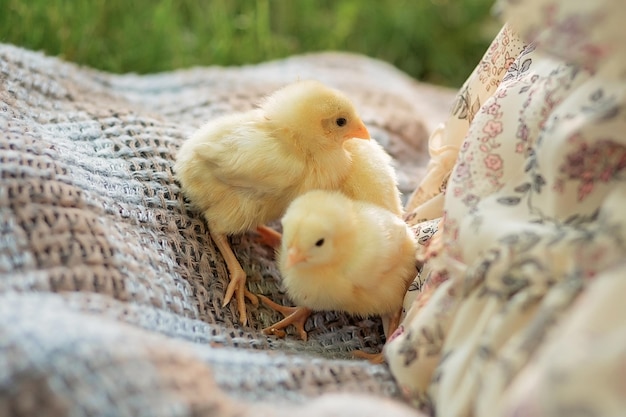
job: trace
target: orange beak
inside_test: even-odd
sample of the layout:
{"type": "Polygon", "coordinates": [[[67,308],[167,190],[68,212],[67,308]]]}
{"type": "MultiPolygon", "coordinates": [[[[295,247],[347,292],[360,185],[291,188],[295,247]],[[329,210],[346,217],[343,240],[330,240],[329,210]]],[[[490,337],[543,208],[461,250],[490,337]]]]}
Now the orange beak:
{"type": "Polygon", "coordinates": [[[370,135],[366,127],[362,121],[359,121],[359,124],[345,136],[346,139],[357,138],[368,140],[370,139],[370,135]]]}
{"type": "Polygon", "coordinates": [[[306,260],[307,258],[305,254],[301,252],[298,248],[294,247],[290,247],[288,250],[287,255],[286,268],[289,268],[293,266],[306,260]]]}

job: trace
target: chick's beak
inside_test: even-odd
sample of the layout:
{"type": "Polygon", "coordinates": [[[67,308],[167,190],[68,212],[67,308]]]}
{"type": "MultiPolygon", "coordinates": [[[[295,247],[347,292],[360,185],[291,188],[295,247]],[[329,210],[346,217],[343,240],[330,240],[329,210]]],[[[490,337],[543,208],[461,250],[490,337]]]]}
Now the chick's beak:
{"type": "Polygon", "coordinates": [[[289,268],[297,264],[306,260],[306,255],[300,251],[297,247],[291,247],[288,249],[287,256],[286,267],[289,268]]]}
{"type": "Polygon", "coordinates": [[[357,138],[368,140],[370,139],[370,135],[366,127],[362,121],[358,121],[360,122],[346,135],[346,139],[357,138]]]}

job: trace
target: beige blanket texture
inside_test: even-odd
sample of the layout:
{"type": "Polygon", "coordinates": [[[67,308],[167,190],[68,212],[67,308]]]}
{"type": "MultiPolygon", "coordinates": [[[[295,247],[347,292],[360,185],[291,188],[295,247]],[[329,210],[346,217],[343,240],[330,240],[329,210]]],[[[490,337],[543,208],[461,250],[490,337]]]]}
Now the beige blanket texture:
{"type": "MultiPolygon", "coordinates": [[[[266,94],[296,79],[314,78],[342,90],[353,99],[372,134],[394,156],[402,190],[407,197],[419,182],[428,159],[426,144],[430,132],[446,117],[453,97],[450,91],[416,82],[389,65],[363,56],[334,53],[311,54],[245,67],[206,67],[145,76],[106,74],[9,45],[0,46],[0,416],[178,416],[319,415],[406,416],[418,413],[402,403],[398,388],[387,367],[350,358],[351,349],[380,350],[384,341],[379,318],[360,319],[333,312],[317,313],[308,322],[309,341],[303,343],[291,332],[284,340],[265,336],[259,330],[282,317],[266,307],[248,305],[250,318],[247,328],[238,326],[234,306],[220,307],[228,277],[224,261],[214,246],[201,217],[189,208],[172,174],[172,164],[180,144],[202,123],[221,114],[253,107],[266,94]]],[[[233,248],[247,273],[249,290],[288,304],[272,254],[248,235],[233,237],[233,248]]]]}

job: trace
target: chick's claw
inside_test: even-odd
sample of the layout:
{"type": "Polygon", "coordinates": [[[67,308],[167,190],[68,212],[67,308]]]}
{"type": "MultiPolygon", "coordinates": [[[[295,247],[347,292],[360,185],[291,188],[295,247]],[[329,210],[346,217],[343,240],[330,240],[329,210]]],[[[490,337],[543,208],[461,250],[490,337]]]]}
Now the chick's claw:
{"type": "Polygon", "coordinates": [[[296,328],[300,337],[303,341],[306,341],[308,337],[307,333],[304,328],[307,319],[311,316],[312,310],[305,307],[287,307],[276,303],[262,295],[257,296],[269,307],[279,312],[285,316],[284,319],[262,330],[265,335],[274,335],[280,337],[284,337],[285,333],[282,329],[293,324],[296,328]]]}
{"type": "Polygon", "coordinates": [[[285,331],[281,329],[277,329],[273,328],[270,326],[270,327],[263,329],[264,334],[269,335],[275,336],[279,338],[283,338],[286,336],[286,332],[285,331]]]}

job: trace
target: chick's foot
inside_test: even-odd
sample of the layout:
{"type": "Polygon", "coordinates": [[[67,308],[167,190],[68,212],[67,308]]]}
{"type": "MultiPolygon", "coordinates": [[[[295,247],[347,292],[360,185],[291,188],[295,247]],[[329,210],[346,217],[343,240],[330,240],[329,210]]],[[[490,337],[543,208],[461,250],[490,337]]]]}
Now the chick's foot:
{"type": "Polygon", "coordinates": [[[281,245],[282,235],[278,232],[264,225],[262,225],[257,227],[256,232],[259,236],[258,241],[259,242],[274,249],[278,249],[281,245]]]}
{"type": "Polygon", "coordinates": [[[230,281],[225,294],[222,306],[224,307],[230,303],[231,299],[235,296],[237,301],[237,305],[240,323],[245,326],[247,323],[247,314],[245,302],[245,298],[248,298],[254,305],[258,305],[258,300],[257,296],[247,290],[245,286],[247,277],[243,269],[236,258],[228,242],[226,235],[210,233],[213,239],[224,259],[230,274],[230,281]]]}
{"type": "Polygon", "coordinates": [[[354,357],[368,360],[370,363],[375,364],[380,364],[384,363],[385,359],[383,354],[382,352],[378,353],[368,353],[360,350],[356,350],[352,352],[352,353],[354,357]]]}
{"type": "Polygon", "coordinates": [[[243,274],[232,275],[231,273],[230,282],[227,288],[222,306],[223,307],[228,306],[234,295],[237,302],[237,306],[240,322],[244,327],[247,323],[247,311],[245,301],[246,298],[250,300],[255,306],[258,305],[258,297],[245,288],[246,280],[246,276],[244,272],[243,274]]]}
{"type": "MultiPolygon", "coordinates": [[[[399,326],[401,319],[402,312],[402,308],[400,308],[395,312],[388,316],[383,316],[383,320],[388,320],[388,324],[385,333],[386,341],[388,342],[393,334],[399,326]]],[[[385,362],[383,352],[377,353],[368,353],[361,350],[356,350],[352,352],[354,357],[367,360],[371,363],[376,364],[381,364],[385,362]]]]}
{"type": "Polygon", "coordinates": [[[285,336],[285,332],[281,330],[293,324],[296,328],[300,337],[303,341],[306,341],[308,336],[304,328],[306,321],[312,313],[311,309],[304,307],[287,307],[276,303],[263,295],[259,295],[260,300],[269,307],[279,312],[285,316],[284,319],[262,330],[265,335],[275,335],[281,337],[285,336]]]}

